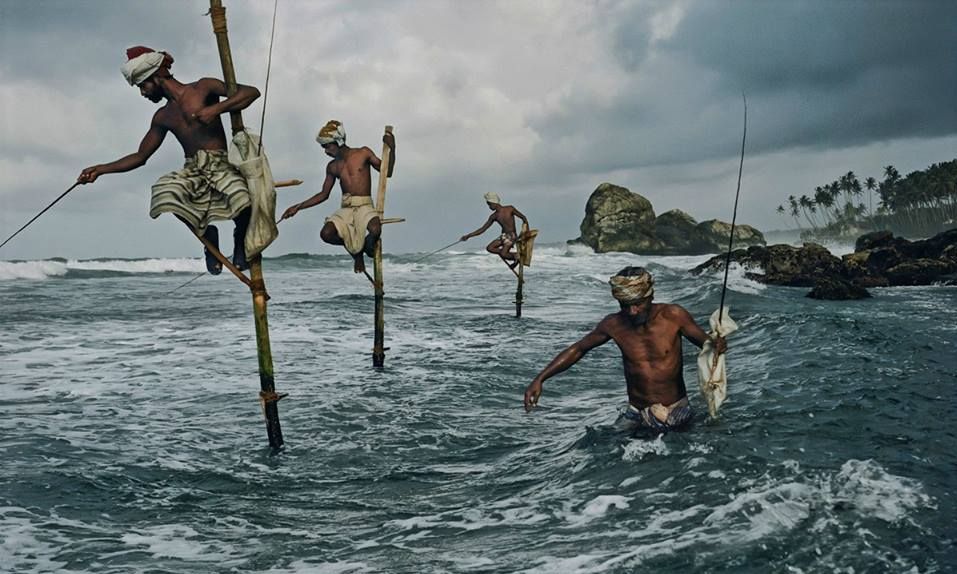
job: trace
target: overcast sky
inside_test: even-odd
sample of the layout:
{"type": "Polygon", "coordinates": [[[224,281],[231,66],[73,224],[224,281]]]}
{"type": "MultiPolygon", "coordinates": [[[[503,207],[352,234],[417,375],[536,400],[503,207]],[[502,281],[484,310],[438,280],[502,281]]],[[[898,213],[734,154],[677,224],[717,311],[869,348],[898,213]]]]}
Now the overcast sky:
{"type": "MultiPolygon", "coordinates": [[[[545,242],[576,238],[588,195],[604,180],[647,196],[659,213],[678,207],[698,219],[731,219],[742,124],[741,92],[748,94],[750,124],[738,220],[768,231],[788,225],[773,211],[789,194],[802,195],[848,171],[879,177],[882,166],[892,164],[905,173],[957,157],[957,1],[605,1],[280,0],[263,138],[277,179],[300,178],[304,186],[279,190],[279,210],[319,191],[327,159],[313,139],[326,119],[342,120],[351,145],[367,145],[380,152],[383,125],[394,124],[398,150],[395,176],[391,181],[386,215],[407,217],[407,223],[386,227],[386,251],[398,252],[435,249],[482,224],[488,213],[481,194],[493,190],[527,214],[545,242]]],[[[0,237],[5,238],[68,187],[84,166],[111,161],[136,150],[156,106],[126,84],[119,71],[127,47],[141,44],[172,53],[174,75],[183,82],[221,74],[206,1],[89,0],[0,0],[0,237]]],[[[0,252],[0,258],[197,256],[202,249],[174,217],[148,218],[149,187],[161,174],[182,167],[182,150],[170,136],[145,167],[80,187],[0,252]]],[[[272,2],[225,0],[238,81],[264,88],[272,2]]],[[[338,203],[338,188],[333,199],[286,222],[268,254],[339,251],[320,242],[317,231],[338,203]]],[[[262,97],[245,114],[246,123],[259,131],[262,97]]],[[[491,232],[468,245],[476,249],[491,239],[491,232]]]]}

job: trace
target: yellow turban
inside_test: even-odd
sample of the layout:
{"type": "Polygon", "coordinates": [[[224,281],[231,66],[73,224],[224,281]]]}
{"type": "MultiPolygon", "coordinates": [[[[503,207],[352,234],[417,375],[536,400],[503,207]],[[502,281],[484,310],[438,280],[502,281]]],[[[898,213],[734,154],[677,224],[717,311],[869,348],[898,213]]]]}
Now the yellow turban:
{"type": "Polygon", "coordinates": [[[346,135],[342,123],[336,120],[329,120],[319,132],[316,138],[316,140],[319,144],[324,146],[330,143],[336,143],[341,146],[345,145],[346,135]]]}
{"type": "Polygon", "coordinates": [[[501,204],[501,200],[498,194],[493,192],[489,192],[483,195],[487,203],[496,204],[501,204]]]}

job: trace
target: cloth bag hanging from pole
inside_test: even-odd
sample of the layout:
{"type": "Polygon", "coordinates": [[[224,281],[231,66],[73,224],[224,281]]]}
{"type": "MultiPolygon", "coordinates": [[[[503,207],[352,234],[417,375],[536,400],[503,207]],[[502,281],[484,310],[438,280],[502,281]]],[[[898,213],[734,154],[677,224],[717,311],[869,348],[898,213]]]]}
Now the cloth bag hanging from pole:
{"type": "Polygon", "coordinates": [[[727,382],[725,353],[717,354],[714,348],[713,338],[717,336],[725,337],[738,329],[737,324],[730,318],[729,309],[725,306],[722,314],[720,309],[713,312],[709,319],[711,330],[709,339],[704,342],[697,360],[699,385],[707,406],[710,417],[715,418],[722,404],[727,398],[727,382]]]}
{"type": "Polygon", "coordinates": [[[229,153],[229,161],[238,168],[247,181],[252,207],[251,217],[245,240],[246,255],[250,258],[258,255],[276,239],[279,233],[275,215],[276,205],[276,193],[273,177],[268,160],[260,144],[259,136],[246,130],[234,134],[229,153]]]}

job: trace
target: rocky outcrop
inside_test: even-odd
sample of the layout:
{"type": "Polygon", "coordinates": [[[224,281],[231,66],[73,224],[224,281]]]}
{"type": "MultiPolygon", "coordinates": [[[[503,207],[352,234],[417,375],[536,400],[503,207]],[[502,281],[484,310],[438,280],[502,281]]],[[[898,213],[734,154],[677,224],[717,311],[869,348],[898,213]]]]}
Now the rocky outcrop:
{"type": "MultiPolygon", "coordinates": [[[[583,243],[598,252],[625,251],[639,254],[684,255],[714,253],[726,251],[731,228],[730,224],[716,220],[711,220],[699,223],[690,215],[679,210],[671,210],[656,217],[651,203],[644,197],[625,188],[608,183],[602,183],[590,196],[586,205],[585,216],[580,226],[581,236],[569,243],[583,243]]],[[[763,235],[755,228],[745,225],[735,225],[735,245],[765,245],[763,235]]]]}
{"type": "MultiPolygon", "coordinates": [[[[854,253],[837,258],[820,245],[808,243],[799,248],[786,245],[776,245],[735,250],[730,259],[744,267],[749,278],[767,284],[797,286],[811,286],[815,288],[809,296],[830,299],[856,298],[862,293],[853,287],[864,289],[873,287],[942,284],[957,284],[957,228],[940,234],[927,240],[913,241],[895,237],[890,232],[875,232],[864,235],[857,239],[854,253]]],[[[710,272],[723,269],[725,256],[717,256],[695,268],[694,273],[710,272]]]]}
{"type": "MultiPolygon", "coordinates": [[[[842,260],[833,255],[824,247],[813,243],[806,243],[800,248],[782,244],[767,246],[752,246],[746,249],[734,250],[731,255],[731,261],[740,265],[745,269],[747,277],[765,284],[805,287],[813,286],[816,279],[826,276],[841,276],[842,268],[842,260]]],[[[693,273],[711,272],[723,270],[726,256],[720,254],[693,269],[693,273]]]]}
{"type": "Polygon", "coordinates": [[[805,296],[809,298],[828,300],[854,300],[867,298],[871,297],[870,293],[863,287],[841,278],[833,277],[826,277],[815,280],[813,289],[805,296]]]}
{"type": "Polygon", "coordinates": [[[579,241],[593,248],[596,252],[625,251],[658,251],[661,247],[661,243],[654,234],[654,211],[650,201],[638,194],[632,193],[625,188],[608,183],[602,183],[590,196],[587,203],[585,216],[580,226],[581,235],[579,241]]]}

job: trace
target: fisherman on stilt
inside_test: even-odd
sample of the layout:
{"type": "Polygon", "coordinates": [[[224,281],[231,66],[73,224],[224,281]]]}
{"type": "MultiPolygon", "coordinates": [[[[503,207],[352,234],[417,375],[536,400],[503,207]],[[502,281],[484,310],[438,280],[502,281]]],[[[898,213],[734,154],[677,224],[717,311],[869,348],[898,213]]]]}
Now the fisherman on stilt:
{"type": "Polygon", "coordinates": [[[520,262],[518,255],[512,248],[519,239],[516,229],[515,216],[523,221],[523,227],[528,228],[529,224],[526,216],[513,206],[509,205],[502,205],[500,197],[495,192],[489,192],[483,196],[492,212],[484,225],[478,229],[461,237],[460,241],[466,241],[470,238],[480,235],[490,228],[493,223],[498,223],[502,230],[501,235],[486,246],[487,251],[500,256],[510,268],[514,269],[520,262]]]}
{"type": "MultiPolygon", "coordinates": [[[[532,410],[538,403],[544,381],[568,369],[580,360],[588,351],[614,339],[622,354],[629,404],[615,423],[616,429],[633,432],[643,429],[657,434],[681,428],[691,421],[693,413],[688,400],[683,374],[682,336],[700,348],[710,337],[698,326],[688,311],[676,304],[653,303],[654,282],[650,273],[642,267],[625,267],[609,280],[613,297],[619,301],[621,311],[606,316],[589,334],[560,353],[538,374],[525,390],[524,403],[526,411],[532,410]]],[[[713,339],[712,344],[717,353],[723,353],[728,349],[725,339],[719,336],[713,339]]]]}
{"type": "MultiPolygon", "coordinates": [[[[369,147],[353,148],[346,145],[346,134],[340,121],[330,120],[320,131],[316,139],[327,155],[334,159],[327,164],[325,179],[320,192],[304,201],[286,208],[281,219],[291,218],[301,210],[317,205],[327,200],[338,178],[342,194],[341,208],[328,218],[320,232],[321,239],[326,243],[343,246],[354,257],[354,273],[365,273],[363,254],[373,258],[376,243],[381,235],[381,221],[371,196],[371,175],[370,166],[378,172],[381,168],[381,160],[369,147]]],[[[388,178],[392,176],[396,159],[394,135],[387,133],[383,137],[383,141],[391,150],[388,168],[388,178]]]]}
{"type": "MultiPolygon", "coordinates": [[[[233,264],[241,270],[247,269],[244,242],[251,215],[251,201],[246,179],[227,159],[227,142],[220,114],[244,110],[261,95],[259,90],[251,86],[240,85],[234,94],[228,98],[225,83],[219,79],[207,77],[185,84],[174,78],[170,71],[174,59],[167,53],[140,46],[127,49],[128,61],[120,68],[129,85],[139,87],[141,95],[155,103],[167,100],[166,104],[155,112],[149,129],[137,151],[110,163],[94,165],[83,170],[76,181],[83,184],[92,183],[102,174],[128,172],[144,165],[160,146],[168,132],[172,132],[183,148],[186,158],[184,168],[161,177],[152,187],[150,216],[155,219],[162,213],[172,213],[218,249],[218,229],[209,222],[231,219],[235,222],[233,264]]],[[[206,249],[205,255],[208,272],[215,275],[222,271],[222,264],[206,249]]]]}

